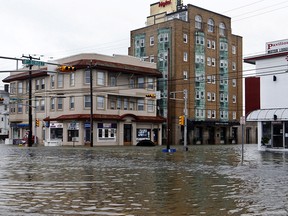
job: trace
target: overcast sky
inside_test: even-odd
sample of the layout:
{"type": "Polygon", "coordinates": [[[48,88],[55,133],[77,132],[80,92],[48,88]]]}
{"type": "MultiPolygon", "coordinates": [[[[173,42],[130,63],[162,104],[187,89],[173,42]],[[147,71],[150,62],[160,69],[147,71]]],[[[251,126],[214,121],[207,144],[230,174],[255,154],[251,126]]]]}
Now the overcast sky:
{"type": "MultiPolygon", "coordinates": [[[[127,54],[129,45],[130,31],[136,29],[141,28],[145,26],[146,19],[150,12],[150,4],[157,2],[153,0],[107,0],[103,1],[97,0],[0,0],[1,6],[0,19],[1,27],[0,42],[1,40],[0,52],[0,56],[19,57],[30,54],[38,56],[43,55],[42,59],[45,60],[51,57],[55,59],[62,57],[85,52],[93,52],[110,55],[115,54],[127,54]]],[[[212,11],[223,14],[232,18],[232,33],[243,37],[243,55],[244,57],[265,52],[265,42],[288,39],[288,30],[287,26],[288,10],[288,0],[282,0],[184,0],[184,4],[192,4],[206,9],[212,11]]],[[[0,60],[0,71],[12,69],[15,69],[16,63],[11,60],[7,61],[0,60]]],[[[0,73],[0,81],[8,74],[0,73]]],[[[4,85],[0,83],[0,90],[4,85]]]]}

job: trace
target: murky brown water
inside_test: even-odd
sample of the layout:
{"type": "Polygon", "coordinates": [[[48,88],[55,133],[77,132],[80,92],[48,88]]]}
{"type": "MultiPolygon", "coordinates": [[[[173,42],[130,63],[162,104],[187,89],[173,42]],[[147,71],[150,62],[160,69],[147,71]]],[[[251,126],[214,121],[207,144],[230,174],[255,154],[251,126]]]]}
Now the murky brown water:
{"type": "Polygon", "coordinates": [[[150,148],[132,147],[126,147],[62,148],[35,147],[30,148],[0,145],[0,215],[91,215],[128,216],[157,215],[170,216],[194,215],[223,216],[228,215],[259,216],[288,215],[288,168],[286,164],[288,160],[288,153],[272,153],[258,152],[256,145],[246,145],[243,166],[241,162],[241,146],[189,146],[189,152],[183,152],[181,147],[173,154],[166,154],[161,151],[163,147],[150,148]]]}

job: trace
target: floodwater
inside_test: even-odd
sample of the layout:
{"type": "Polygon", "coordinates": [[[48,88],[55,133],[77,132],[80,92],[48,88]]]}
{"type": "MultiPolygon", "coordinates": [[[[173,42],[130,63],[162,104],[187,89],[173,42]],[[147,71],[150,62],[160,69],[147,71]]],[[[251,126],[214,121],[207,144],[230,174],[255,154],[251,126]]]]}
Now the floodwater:
{"type": "Polygon", "coordinates": [[[288,153],[257,152],[257,145],[245,145],[244,160],[241,164],[241,145],[203,146],[189,146],[189,152],[184,152],[181,146],[177,147],[177,152],[172,154],[162,153],[163,147],[96,147],[92,148],[54,147],[24,147],[0,145],[0,215],[27,215],[31,216],[46,215],[61,215],[146,216],[199,216],[224,216],[228,215],[255,216],[288,215],[288,168],[286,162],[288,162],[288,153]]]}

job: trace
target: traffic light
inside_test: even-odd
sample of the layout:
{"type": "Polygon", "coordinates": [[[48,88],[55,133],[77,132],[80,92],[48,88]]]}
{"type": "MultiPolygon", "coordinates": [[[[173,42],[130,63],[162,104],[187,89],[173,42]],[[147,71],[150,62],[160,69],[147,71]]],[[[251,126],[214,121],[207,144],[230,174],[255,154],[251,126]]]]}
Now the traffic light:
{"type": "Polygon", "coordinates": [[[63,66],[59,66],[57,69],[62,72],[69,72],[74,71],[77,69],[73,66],[69,66],[61,65],[63,66]]]}
{"type": "Polygon", "coordinates": [[[184,125],[185,123],[185,119],[184,115],[180,115],[182,116],[179,116],[179,125],[184,125]]]}
{"type": "Polygon", "coordinates": [[[147,94],[146,97],[156,98],[155,97],[157,96],[154,94],[147,94]]]}
{"type": "Polygon", "coordinates": [[[40,122],[39,119],[36,119],[35,122],[36,127],[39,127],[40,126],[40,122]]]}

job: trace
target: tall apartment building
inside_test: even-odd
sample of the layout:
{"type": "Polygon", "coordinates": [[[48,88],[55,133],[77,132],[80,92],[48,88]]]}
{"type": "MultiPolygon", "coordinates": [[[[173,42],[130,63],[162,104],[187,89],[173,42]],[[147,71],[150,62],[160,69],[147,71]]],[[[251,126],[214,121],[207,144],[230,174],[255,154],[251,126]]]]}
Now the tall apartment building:
{"type": "Polygon", "coordinates": [[[143,60],[157,63],[158,68],[163,74],[162,78],[157,80],[162,99],[158,100],[159,112],[162,116],[167,116],[167,83],[169,83],[169,118],[172,125],[173,143],[176,143],[183,138],[181,131],[181,126],[178,125],[178,117],[183,114],[184,104],[182,92],[185,88],[188,92],[188,140],[191,143],[199,143],[206,144],[236,142],[239,135],[238,130],[239,121],[242,114],[242,37],[232,34],[231,23],[231,18],[193,5],[183,5],[181,0],[164,0],[150,5],[150,16],[147,17],[147,22],[145,27],[131,31],[129,54],[143,59],[143,60]]]}
{"type": "MultiPolygon", "coordinates": [[[[90,145],[92,136],[94,146],[120,145],[135,145],[143,139],[148,139],[161,146],[162,141],[161,135],[164,118],[157,116],[156,98],[147,96],[156,94],[157,85],[157,77],[161,77],[161,73],[157,69],[155,63],[144,62],[135,57],[118,55],[110,56],[95,54],[80,54],[57,60],[54,64],[75,66],[76,71],[61,71],[58,66],[54,65],[36,69],[32,71],[32,99],[33,133],[38,137],[39,143],[46,146],[57,145],[90,145]],[[92,127],[90,126],[92,117],[92,127]]],[[[17,73],[13,73],[2,81],[10,84],[10,95],[13,102],[10,106],[10,139],[14,141],[22,138],[29,128],[28,115],[29,105],[28,101],[29,85],[29,73],[22,70],[17,73]]]]}

